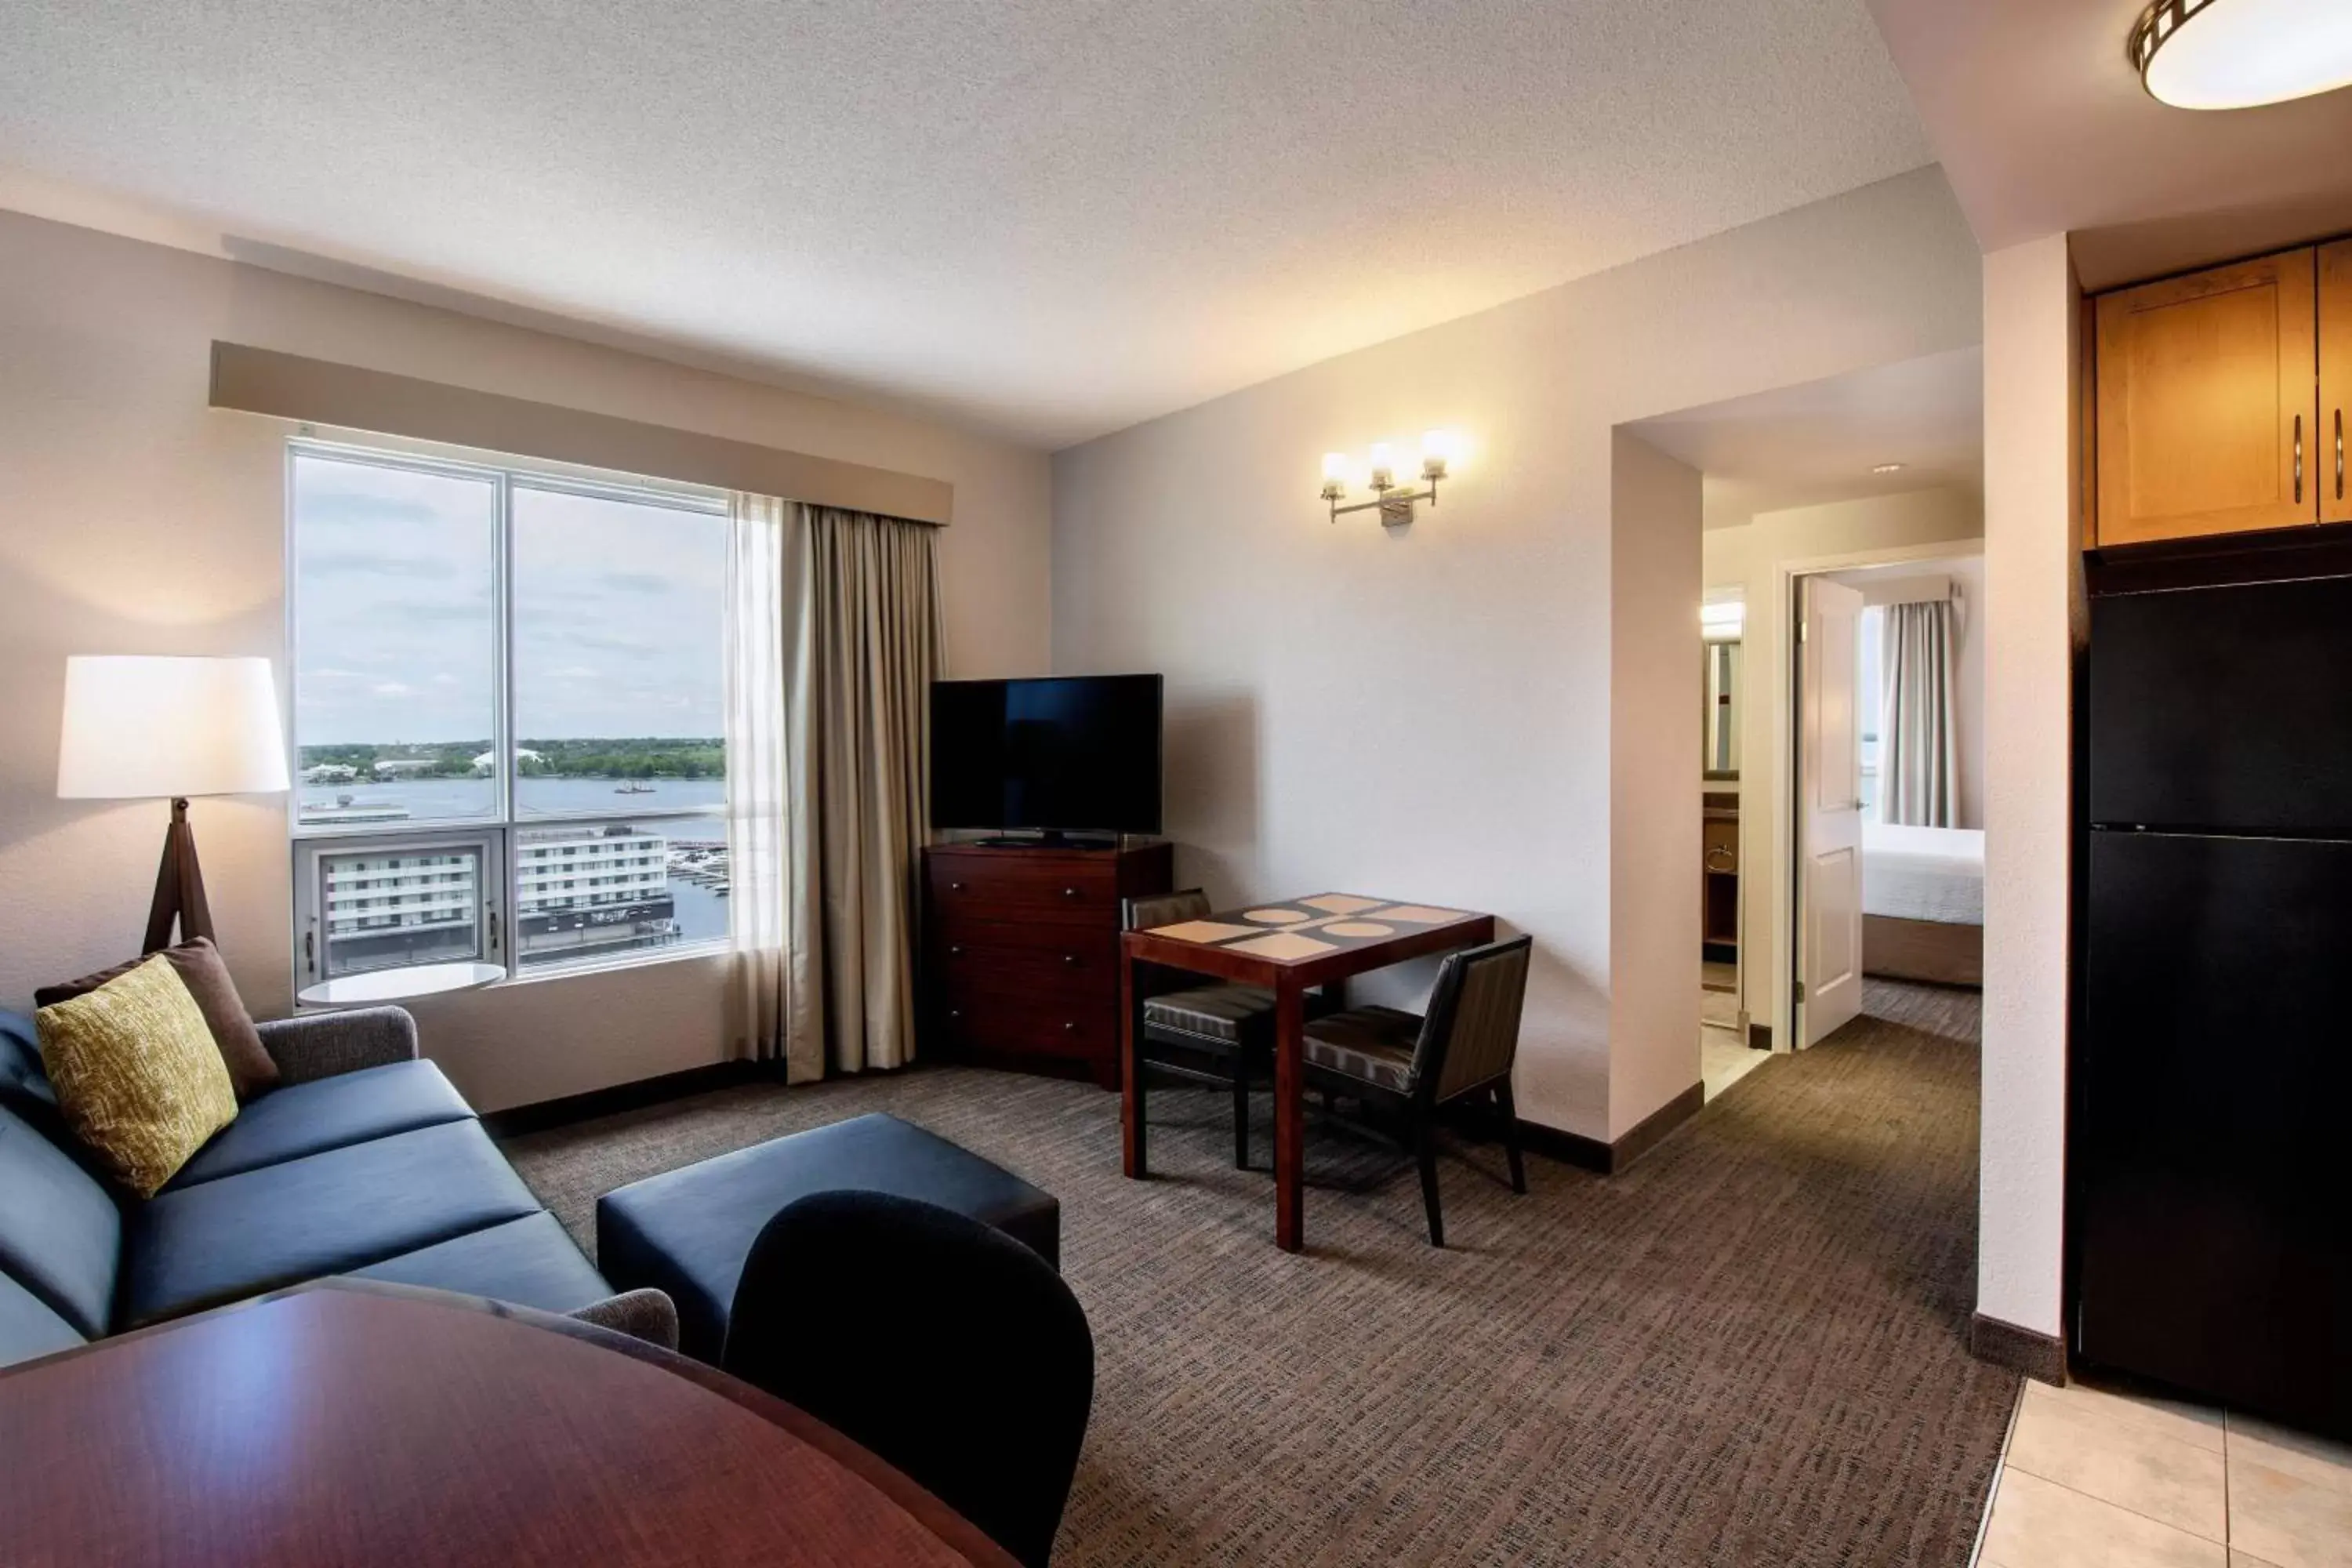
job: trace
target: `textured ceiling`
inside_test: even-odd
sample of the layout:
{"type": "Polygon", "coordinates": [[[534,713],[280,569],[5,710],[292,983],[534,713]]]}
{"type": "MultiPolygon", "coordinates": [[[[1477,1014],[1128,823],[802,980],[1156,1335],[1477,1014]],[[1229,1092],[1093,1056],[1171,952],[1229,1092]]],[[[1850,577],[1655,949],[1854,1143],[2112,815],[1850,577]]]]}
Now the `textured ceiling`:
{"type": "Polygon", "coordinates": [[[2125,58],[2125,39],[2145,0],[1871,0],[1871,6],[1913,93],[1938,157],[1979,242],[1988,251],[2059,232],[2074,233],[2074,255],[2086,287],[2099,289],[2352,229],[2352,89],[2273,107],[2202,113],[2168,107],[2149,98],[2125,58]]]}
{"type": "Polygon", "coordinates": [[[1649,443],[1703,471],[1706,527],[1738,526],[1759,512],[1941,487],[1982,489],[1982,352],[1971,347],[1759,394],[1635,423],[1630,428],[1649,443]],[[1876,475],[1871,469],[1891,462],[1904,465],[1896,474],[1876,475]]]}
{"type": "Polygon", "coordinates": [[[264,256],[300,253],[925,404],[1046,447],[1074,442],[1339,353],[1920,166],[1931,154],[1863,0],[1349,0],[1345,3],[812,0],[327,0],[134,5],[89,0],[0,0],[0,164],[189,216],[264,256]]]}

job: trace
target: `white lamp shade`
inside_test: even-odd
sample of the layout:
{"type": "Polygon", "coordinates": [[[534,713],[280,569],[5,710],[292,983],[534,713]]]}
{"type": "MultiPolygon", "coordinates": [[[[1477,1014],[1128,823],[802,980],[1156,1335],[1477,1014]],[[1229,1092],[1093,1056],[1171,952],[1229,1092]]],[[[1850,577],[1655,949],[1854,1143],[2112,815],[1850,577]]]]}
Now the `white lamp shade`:
{"type": "Polygon", "coordinates": [[[68,659],[57,794],[63,798],[141,798],[285,791],[289,782],[270,661],[260,658],[79,656],[68,659]]]}

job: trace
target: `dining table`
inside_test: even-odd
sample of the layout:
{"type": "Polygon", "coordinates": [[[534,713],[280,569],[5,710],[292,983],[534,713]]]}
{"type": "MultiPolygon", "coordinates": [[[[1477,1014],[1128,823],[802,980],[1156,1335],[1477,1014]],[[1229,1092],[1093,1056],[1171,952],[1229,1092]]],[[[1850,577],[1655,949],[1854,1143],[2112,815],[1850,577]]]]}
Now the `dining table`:
{"type": "Polygon", "coordinates": [[[712,1368],[599,1327],[481,1298],[341,1277],[152,1327],[0,1371],[0,1560],[11,1564],[94,1563],[164,1568],[436,1568],[758,1563],[780,1568],[1016,1568],[1012,1555],[909,1479],[809,1414],[712,1368]]]}
{"type": "Polygon", "coordinates": [[[1401,963],[1494,941],[1494,915],[1348,892],[1324,892],[1299,898],[1264,901],[1192,920],[1123,933],[1121,962],[1122,1163],[1126,1176],[1140,1180],[1148,1174],[1141,1051],[1146,992],[1138,972],[1155,965],[1266,989],[1274,994],[1276,1242],[1285,1252],[1304,1250],[1304,1077],[1307,992],[1401,963]]]}

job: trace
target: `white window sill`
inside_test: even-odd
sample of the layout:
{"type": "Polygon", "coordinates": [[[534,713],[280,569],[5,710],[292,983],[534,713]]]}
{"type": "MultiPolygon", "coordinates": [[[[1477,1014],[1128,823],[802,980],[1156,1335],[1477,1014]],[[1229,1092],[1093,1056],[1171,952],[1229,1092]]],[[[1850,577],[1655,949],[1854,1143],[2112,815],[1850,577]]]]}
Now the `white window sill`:
{"type": "Polygon", "coordinates": [[[663,964],[723,956],[730,951],[730,942],[721,939],[634,952],[604,958],[540,964],[514,972],[485,989],[499,990],[575,977],[652,967],[663,964]]]}

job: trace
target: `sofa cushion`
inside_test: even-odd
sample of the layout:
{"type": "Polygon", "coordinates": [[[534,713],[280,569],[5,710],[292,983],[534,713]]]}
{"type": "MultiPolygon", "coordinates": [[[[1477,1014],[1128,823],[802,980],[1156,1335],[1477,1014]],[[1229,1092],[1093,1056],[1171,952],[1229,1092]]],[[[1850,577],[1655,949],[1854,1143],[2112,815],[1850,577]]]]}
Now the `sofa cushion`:
{"type": "Polygon", "coordinates": [[[241,1173],[163,1194],[131,1212],[114,1325],[124,1330],[329,1274],[345,1272],[537,1212],[541,1206],[477,1122],[469,1120],[412,1131],[241,1173]]]}
{"type": "Polygon", "coordinates": [[[0,1367],[83,1344],[86,1338],[27,1289],[5,1274],[0,1274],[0,1367]]]}
{"type": "MultiPolygon", "coordinates": [[[[201,1013],[240,1101],[265,1091],[278,1082],[280,1071],[265,1047],[216,948],[208,937],[198,936],[161,952],[184,984],[201,1013]]],[[[39,988],[36,993],[36,1006],[43,1007],[87,994],[137,967],[148,955],[144,955],[61,984],[39,988]]]]}
{"type": "Polygon", "coordinates": [[[0,1108],[16,1113],[48,1135],[62,1128],[53,1089],[49,1085],[38,1048],[37,1026],[30,1016],[0,1010],[0,1108]]]}
{"type": "Polygon", "coordinates": [[[976,1154],[896,1117],[876,1113],[752,1146],[625,1186],[598,1200],[598,1266],[617,1290],[651,1287],[667,1292],[678,1309],[681,1351],[715,1365],[724,1345],[729,1311],[751,1246],[769,1219],[793,1200],[824,1190],[868,1190],[929,1202],[1003,1229],[1058,1268],[1059,1211],[1054,1197],[976,1154]]]}
{"type": "Polygon", "coordinates": [[[103,1335],[116,1287],[123,1223],[112,1194],[93,1176],[18,1116],[0,1109],[0,1268],[84,1337],[103,1335]]]}
{"type": "Polygon", "coordinates": [[[299,1158],[420,1128],[472,1120],[471,1109],[434,1063],[419,1058],[281,1087],[245,1103],[236,1118],[193,1156],[164,1190],[175,1190],[299,1158]]]}
{"type": "Polygon", "coordinates": [[[360,1277],[482,1296],[553,1312],[567,1313],[615,1294],[551,1213],[541,1212],[410,1252],[352,1271],[360,1277]]]}
{"type": "Polygon", "coordinates": [[[238,1108],[233,1084],[200,1008],[169,961],[159,953],[86,994],[42,1007],[37,1015],[43,1060],[61,1109],[81,1142],[100,1153],[117,1181],[142,1198],[154,1194],[216,1131],[235,1120],[238,1108]]]}

